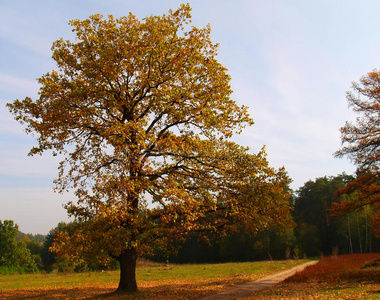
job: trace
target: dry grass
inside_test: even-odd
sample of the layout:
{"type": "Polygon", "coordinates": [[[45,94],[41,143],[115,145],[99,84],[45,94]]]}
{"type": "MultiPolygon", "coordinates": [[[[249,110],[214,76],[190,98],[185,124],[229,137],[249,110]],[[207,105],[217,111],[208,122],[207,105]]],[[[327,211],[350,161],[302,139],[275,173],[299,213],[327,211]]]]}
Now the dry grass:
{"type": "MultiPolygon", "coordinates": [[[[117,285],[118,277],[118,272],[85,273],[81,274],[49,274],[0,276],[0,299],[143,299],[193,299],[225,289],[232,285],[252,280],[290,268],[305,261],[283,261],[279,262],[263,262],[232,264],[188,265],[145,265],[138,268],[138,280],[140,292],[132,295],[118,294],[113,293],[117,285]]],[[[274,300],[317,299],[327,300],[336,299],[380,299],[380,269],[379,264],[375,264],[370,267],[361,269],[365,265],[380,259],[380,253],[376,254],[348,255],[325,258],[272,289],[260,293],[244,299],[274,300]]]]}
{"type": "Polygon", "coordinates": [[[380,259],[380,253],[375,254],[345,255],[321,259],[317,264],[309,267],[303,271],[295,275],[276,287],[245,299],[275,300],[316,299],[328,300],[335,299],[380,299],[380,268],[378,264],[362,269],[362,267],[374,261],[380,259]]]}

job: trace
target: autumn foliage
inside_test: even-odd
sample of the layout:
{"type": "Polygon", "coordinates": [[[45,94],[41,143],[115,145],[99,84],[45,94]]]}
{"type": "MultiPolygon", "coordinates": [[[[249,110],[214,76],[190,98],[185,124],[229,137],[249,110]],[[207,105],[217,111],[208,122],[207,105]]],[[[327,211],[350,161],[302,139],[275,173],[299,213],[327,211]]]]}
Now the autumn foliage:
{"type": "Polygon", "coordinates": [[[357,176],[355,180],[349,183],[343,188],[339,189],[336,193],[340,198],[340,202],[332,203],[331,211],[332,215],[337,216],[343,215],[349,212],[359,210],[366,206],[372,206],[372,211],[371,222],[373,231],[376,237],[380,237],[380,187],[378,183],[377,175],[370,172],[364,172],[357,176]]]}
{"type": "Polygon", "coordinates": [[[361,78],[359,82],[354,82],[352,86],[353,90],[347,93],[347,99],[349,104],[358,115],[355,123],[351,122],[346,122],[345,126],[341,128],[341,136],[343,147],[335,153],[337,157],[348,156],[358,167],[356,180],[350,183],[344,188],[337,192],[341,197],[341,203],[337,204],[333,207],[333,213],[337,215],[358,209],[364,206],[372,206],[374,211],[372,220],[375,234],[380,238],[380,168],[380,128],[379,124],[380,102],[380,73],[376,69],[361,78]]]}
{"type": "Polygon", "coordinates": [[[223,234],[234,229],[236,224],[258,231],[276,223],[277,227],[291,226],[288,186],[290,181],[284,169],[275,170],[268,165],[264,148],[257,154],[250,154],[247,149],[231,141],[231,137],[253,123],[244,106],[238,106],[230,96],[232,92],[226,68],[217,61],[217,45],[210,41],[210,27],[198,28],[191,25],[190,6],[182,4],[179,9],[162,16],[150,16],[140,21],[133,14],[117,19],[111,16],[107,19],[95,14],[86,20],[75,20],[70,22],[76,35],[76,42],[60,39],[54,43],[52,49],[58,68],[44,75],[38,80],[41,85],[38,99],[34,100],[28,97],[21,101],[17,100],[7,106],[18,121],[26,124],[26,132],[36,134],[38,145],[30,150],[31,155],[49,151],[64,158],[59,167],[59,176],[56,181],[56,189],[61,192],[73,188],[79,201],[66,204],[67,213],[75,218],[76,224],[70,233],[59,232],[53,251],[105,261],[110,257],[119,260],[121,272],[119,290],[132,292],[138,290],[135,278],[136,259],[140,254],[152,252],[153,246],[166,245],[166,239],[183,240],[188,232],[197,231],[206,238],[205,233],[223,234]]]}

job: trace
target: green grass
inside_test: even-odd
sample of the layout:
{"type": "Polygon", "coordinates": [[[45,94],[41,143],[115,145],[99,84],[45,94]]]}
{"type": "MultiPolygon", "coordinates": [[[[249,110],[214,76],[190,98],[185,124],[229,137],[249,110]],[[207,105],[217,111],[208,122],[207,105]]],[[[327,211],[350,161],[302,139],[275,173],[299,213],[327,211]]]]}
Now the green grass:
{"type": "Polygon", "coordinates": [[[197,264],[175,265],[171,265],[163,267],[151,267],[138,269],[137,276],[138,280],[149,280],[172,279],[180,277],[185,281],[216,279],[224,279],[234,277],[247,277],[247,279],[257,278],[265,274],[274,273],[287,269],[305,262],[303,259],[298,261],[255,262],[234,263],[214,264],[197,264]]]}
{"type": "Polygon", "coordinates": [[[212,264],[160,265],[156,264],[146,264],[137,268],[137,280],[140,291],[134,295],[110,295],[116,288],[120,277],[118,271],[93,272],[74,274],[46,274],[0,275],[0,293],[3,299],[25,299],[33,297],[37,299],[86,299],[90,297],[100,297],[110,299],[189,299],[216,292],[231,285],[249,281],[291,268],[305,262],[305,259],[296,261],[256,262],[212,264]]]}

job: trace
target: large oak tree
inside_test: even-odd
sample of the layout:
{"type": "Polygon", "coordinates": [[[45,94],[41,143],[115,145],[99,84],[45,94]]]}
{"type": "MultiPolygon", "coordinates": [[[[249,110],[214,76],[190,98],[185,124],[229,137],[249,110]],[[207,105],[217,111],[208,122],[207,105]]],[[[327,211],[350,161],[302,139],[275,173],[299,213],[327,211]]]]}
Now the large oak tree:
{"type": "Polygon", "coordinates": [[[260,230],[274,223],[280,226],[290,225],[288,197],[288,185],[290,181],[284,169],[276,170],[268,166],[264,149],[257,154],[249,154],[247,149],[229,140],[233,134],[238,133],[246,126],[253,124],[244,106],[240,107],[231,98],[230,78],[226,69],[216,60],[217,46],[210,41],[210,27],[198,28],[189,25],[191,18],[189,5],[182,5],[179,9],[166,15],[147,17],[140,22],[133,14],[115,20],[111,15],[106,21],[101,15],[93,15],[89,19],[70,21],[77,38],[75,42],[60,39],[53,44],[53,58],[58,66],[58,71],[54,70],[38,78],[41,85],[38,99],[17,100],[7,105],[17,120],[27,125],[26,132],[36,134],[38,145],[30,150],[30,154],[39,154],[48,150],[63,156],[56,185],[58,191],[74,188],[78,201],[65,205],[69,215],[75,217],[76,223],[71,233],[60,232],[54,247],[56,252],[88,256],[99,260],[108,256],[119,260],[121,273],[118,290],[132,292],[137,290],[135,272],[137,256],[170,238],[179,240],[192,231],[223,234],[238,224],[260,230]]]}
{"type": "Polygon", "coordinates": [[[352,83],[352,91],[347,93],[347,99],[354,112],[358,114],[356,122],[346,122],[345,126],[341,128],[341,136],[343,147],[335,153],[337,157],[348,156],[357,166],[356,179],[343,188],[338,191],[342,199],[339,204],[334,205],[333,210],[334,214],[340,214],[359,209],[368,205],[373,206],[374,210],[373,219],[373,228],[376,236],[380,238],[380,71],[374,70],[361,78],[359,82],[352,83]]]}

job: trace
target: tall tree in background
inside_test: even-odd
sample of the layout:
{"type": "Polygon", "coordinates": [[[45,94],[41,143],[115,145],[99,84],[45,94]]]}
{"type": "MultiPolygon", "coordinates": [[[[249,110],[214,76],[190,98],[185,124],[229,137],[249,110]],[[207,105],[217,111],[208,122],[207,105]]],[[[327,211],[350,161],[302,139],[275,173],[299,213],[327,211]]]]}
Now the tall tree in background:
{"type": "Polygon", "coordinates": [[[38,270],[37,266],[32,258],[30,250],[26,248],[25,242],[21,241],[17,241],[16,238],[18,231],[18,225],[11,220],[0,221],[0,267],[6,267],[18,269],[19,271],[26,272],[37,272],[38,270]]]}
{"type": "Polygon", "coordinates": [[[352,176],[343,174],[336,176],[326,176],[314,179],[314,181],[310,180],[296,191],[294,201],[294,220],[297,224],[295,231],[298,240],[302,251],[309,256],[316,256],[321,253],[328,254],[332,253],[333,248],[338,246],[343,249],[340,236],[338,235],[339,224],[338,220],[332,219],[330,215],[331,206],[338,202],[338,198],[334,193],[339,189],[345,186],[353,180],[352,176]]]}
{"type": "Polygon", "coordinates": [[[210,41],[210,27],[198,28],[189,26],[191,19],[189,5],[182,5],[179,9],[164,16],[151,16],[139,21],[133,14],[116,20],[111,16],[105,21],[100,14],[83,21],[75,20],[70,22],[77,37],[76,43],[60,39],[53,44],[53,57],[59,68],[41,77],[39,98],[35,101],[29,98],[7,105],[17,120],[27,124],[26,132],[38,135],[38,145],[30,150],[31,156],[50,150],[55,154],[65,155],[60,165],[56,187],[59,192],[74,187],[78,202],[66,204],[68,214],[77,220],[72,233],[58,232],[55,250],[59,253],[68,253],[100,259],[109,256],[119,260],[121,273],[118,290],[132,292],[137,290],[135,275],[136,261],[139,253],[151,251],[153,244],[162,243],[168,238],[180,239],[190,231],[222,233],[232,229],[236,223],[254,227],[256,231],[275,223],[280,227],[291,224],[287,190],[290,181],[284,169],[276,170],[269,167],[264,149],[255,155],[228,139],[235,133],[239,133],[245,126],[253,124],[245,107],[239,107],[231,98],[230,78],[225,69],[216,59],[217,46],[210,41]]]}
{"type": "Polygon", "coordinates": [[[347,99],[349,104],[358,115],[356,123],[346,122],[345,126],[341,128],[342,149],[336,152],[337,157],[348,156],[357,166],[357,175],[356,180],[350,183],[344,188],[339,191],[342,199],[339,204],[334,205],[333,210],[335,214],[339,214],[355,210],[368,205],[374,206],[373,222],[373,226],[376,236],[380,237],[380,75],[379,71],[375,70],[360,78],[360,82],[354,82],[352,86],[353,91],[347,92],[347,99]],[[355,196],[345,196],[350,194],[355,196]]]}

